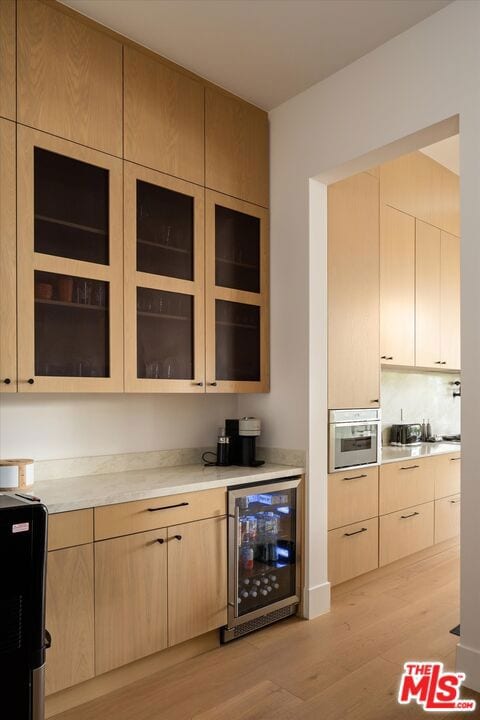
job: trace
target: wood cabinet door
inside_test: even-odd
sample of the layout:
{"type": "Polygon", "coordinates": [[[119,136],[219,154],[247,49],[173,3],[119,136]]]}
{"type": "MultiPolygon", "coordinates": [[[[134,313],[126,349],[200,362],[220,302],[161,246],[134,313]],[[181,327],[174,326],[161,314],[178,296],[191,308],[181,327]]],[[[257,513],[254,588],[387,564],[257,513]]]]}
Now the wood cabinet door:
{"type": "Polygon", "coordinates": [[[328,187],[328,405],[330,409],[378,407],[380,394],[379,329],[379,180],[368,173],[362,173],[328,187]]]}
{"type": "Polygon", "coordinates": [[[48,552],[46,603],[46,627],[52,638],[52,645],[46,652],[46,693],[50,694],[92,678],[94,674],[94,589],[93,544],[84,545],[48,552]]]}
{"type": "Polygon", "coordinates": [[[0,392],[17,392],[17,345],[16,274],[17,261],[16,256],[16,187],[15,174],[16,170],[15,143],[15,123],[0,118],[0,257],[0,286],[1,290],[0,309],[0,392]]]}
{"type": "Polygon", "coordinates": [[[435,499],[442,498],[459,493],[461,488],[461,456],[459,452],[445,454],[430,459],[434,473],[435,485],[435,499]]]}
{"type": "Polygon", "coordinates": [[[17,242],[18,372],[20,392],[118,392],[123,390],[123,242],[122,161],[112,156],[18,125],[17,130],[18,235],[17,242]]]}
{"type": "Polygon", "coordinates": [[[168,529],[168,645],[172,646],[205,633],[227,623],[227,522],[225,517],[208,519],[186,524],[174,526],[168,529]]]}
{"type": "Polygon", "coordinates": [[[15,120],[16,116],[16,4],[15,0],[1,0],[0,5],[0,112],[0,116],[8,119],[15,120]]]}
{"type": "Polygon", "coordinates": [[[212,191],[206,191],[206,272],[205,276],[206,328],[206,392],[256,393],[269,391],[269,242],[268,210],[212,191]]]}
{"type": "Polygon", "coordinates": [[[441,279],[440,230],[417,219],[416,227],[416,366],[427,368],[441,369],[442,365],[440,336],[441,318],[440,293],[441,279]]]}
{"type": "Polygon", "coordinates": [[[441,313],[441,360],[445,368],[459,370],[461,366],[460,351],[460,327],[461,323],[460,312],[460,239],[441,231],[441,281],[440,285],[441,293],[440,297],[441,313]]]}
{"type": "Polygon", "coordinates": [[[412,460],[385,464],[380,467],[379,496],[379,514],[384,515],[404,508],[423,504],[434,500],[434,465],[431,458],[420,460],[412,460]]]}
{"type": "Polygon", "coordinates": [[[450,497],[446,497],[435,501],[435,544],[457,536],[460,534],[460,517],[461,499],[460,495],[455,495],[450,497]]]}
{"type": "Polygon", "coordinates": [[[367,520],[329,531],[328,536],[328,577],[331,584],[336,585],[357,576],[378,568],[378,516],[367,520]]]}
{"type": "Polygon", "coordinates": [[[174,392],[205,393],[204,256],[204,190],[196,185],[131,163],[124,163],[125,261],[125,386],[127,391],[140,392],[174,392]]]}
{"type": "Polygon", "coordinates": [[[416,506],[380,517],[379,548],[379,563],[380,567],[421,550],[433,544],[434,540],[434,501],[416,506]]]}
{"type": "Polygon", "coordinates": [[[43,2],[18,2],[18,71],[17,78],[18,100],[18,122],[117,156],[122,156],[122,46],[119,42],[81,21],[43,2]]]}
{"type": "Polygon", "coordinates": [[[379,511],[378,499],[379,495],[379,467],[373,467],[351,471],[334,473],[328,475],[328,530],[344,526],[365,519],[377,516],[379,511]]]}
{"type": "Polygon", "coordinates": [[[159,529],[95,543],[95,644],[96,674],[100,674],[166,648],[167,644],[167,555],[166,530],[159,529]]]}
{"type": "Polygon", "coordinates": [[[415,218],[386,205],[382,205],[380,220],[380,351],[382,365],[407,366],[414,366],[415,362],[415,218]]]}
{"type": "Polygon", "coordinates": [[[205,91],[205,156],[206,160],[205,173],[205,183],[207,188],[265,207],[269,206],[269,129],[267,113],[236,98],[227,95],[220,90],[207,87],[205,91]]]}
{"type": "Polygon", "coordinates": [[[204,89],[201,83],[169,67],[157,59],[126,45],[124,49],[125,137],[125,158],[140,164],[198,184],[204,185],[204,89]]]}

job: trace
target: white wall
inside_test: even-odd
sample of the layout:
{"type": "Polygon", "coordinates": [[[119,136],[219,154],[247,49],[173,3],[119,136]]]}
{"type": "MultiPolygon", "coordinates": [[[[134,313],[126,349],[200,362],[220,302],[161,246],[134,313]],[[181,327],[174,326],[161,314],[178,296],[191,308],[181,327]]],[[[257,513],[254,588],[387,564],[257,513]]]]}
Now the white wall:
{"type": "Polygon", "coordinates": [[[272,392],[268,397],[254,399],[255,410],[269,429],[268,445],[306,448],[309,434],[309,508],[308,613],[314,615],[328,607],[325,516],[327,499],[326,468],[326,378],[325,217],[322,211],[324,184],[438,140],[456,131],[456,120],[442,125],[443,120],[460,115],[462,231],[462,355],[464,359],[462,421],[463,440],[462,591],[462,636],[459,658],[460,667],[468,672],[468,684],[480,691],[480,564],[477,557],[480,544],[480,484],[477,477],[476,435],[480,426],[480,324],[477,317],[480,309],[480,218],[478,212],[480,192],[480,3],[458,0],[425,21],[271,112],[272,392]],[[309,209],[309,193],[318,198],[315,205],[309,209]]]}
{"type": "Polygon", "coordinates": [[[0,405],[0,457],[30,457],[41,460],[184,448],[202,447],[215,445],[218,428],[226,417],[237,416],[237,398],[233,395],[106,395],[67,395],[2,395],[0,405]]]}

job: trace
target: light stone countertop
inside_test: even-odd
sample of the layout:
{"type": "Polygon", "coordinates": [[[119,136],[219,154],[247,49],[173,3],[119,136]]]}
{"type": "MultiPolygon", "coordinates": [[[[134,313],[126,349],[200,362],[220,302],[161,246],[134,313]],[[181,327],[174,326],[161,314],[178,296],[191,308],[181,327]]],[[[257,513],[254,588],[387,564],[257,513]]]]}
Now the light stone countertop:
{"type": "Polygon", "coordinates": [[[439,443],[421,443],[420,445],[408,446],[384,446],[382,449],[382,460],[381,465],[385,464],[400,461],[417,459],[435,456],[435,455],[452,453],[457,455],[461,450],[461,443],[456,443],[437,442],[439,443]]]}
{"type": "Polygon", "coordinates": [[[30,492],[40,499],[47,507],[50,514],[163,496],[230,486],[275,480],[297,476],[305,472],[304,468],[300,467],[275,464],[266,464],[258,468],[253,468],[234,466],[224,468],[211,467],[195,464],[151,469],[90,475],[37,481],[30,492]]]}

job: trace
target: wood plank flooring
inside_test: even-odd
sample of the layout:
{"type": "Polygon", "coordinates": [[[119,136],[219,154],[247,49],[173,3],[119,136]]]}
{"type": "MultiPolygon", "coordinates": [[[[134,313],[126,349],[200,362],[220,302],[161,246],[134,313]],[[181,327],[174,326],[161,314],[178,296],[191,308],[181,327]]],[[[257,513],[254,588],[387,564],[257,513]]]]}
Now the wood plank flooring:
{"type": "MultiPolygon", "coordinates": [[[[442,660],[448,668],[454,668],[457,638],[448,632],[458,623],[459,553],[456,540],[439,545],[332,589],[332,612],[309,622],[292,618],[142,680],[80,707],[56,716],[55,720],[397,720],[430,717],[417,706],[398,706],[396,696],[402,665],[407,660],[442,660]]],[[[447,718],[480,718],[480,709],[474,713],[434,713],[436,720],[447,718]]],[[[480,700],[473,692],[465,689],[464,696],[480,700]]]]}

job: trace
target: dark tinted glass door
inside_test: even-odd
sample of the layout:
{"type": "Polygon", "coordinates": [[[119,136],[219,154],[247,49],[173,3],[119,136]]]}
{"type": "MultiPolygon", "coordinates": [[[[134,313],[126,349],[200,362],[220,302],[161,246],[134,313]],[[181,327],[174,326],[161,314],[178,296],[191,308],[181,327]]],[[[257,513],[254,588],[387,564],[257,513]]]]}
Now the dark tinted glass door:
{"type": "Polygon", "coordinates": [[[34,270],[35,296],[34,324],[35,328],[35,375],[40,376],[77,377],[109,377],[109,286],[107,282],[34,270]]]}
{"type": "Polygon", "coordinates": [[[219,205],[215,205],[215,282],[217,286],[247,291],[256,293],[260,293],[260,219],[238,211],[219,205]]]}
{"type": "Polygon", "coordinates": [[[263,493],[261,487],[254,493],[235,499],[235,515],[238,523],[236,540],[237,544],[236,556],[238,585],[236,589],[237,616],[241,616],[296,594],[296,527],[297,521],[296,488],[263,493]]]}
{"type": "Polygon", "coordinates": [[[137,271],[187,280],[194,280],[194,197],[143,181],[137,180],[136,186],[137,198],[137,271]]]}
{"type": "Polygon", "coordinates": [[[139,287],[137,291],[137,377],[153,379],[193,379],[194,375],[194,299],[191,295],[139,287]]]}
{"type": "Polygon", "coordinates": [[[34,147],[34,250],[40,253],[96,263],[109,264],[109,170],[41,148],[34,147]]]}
{"type": "Polygon", "coordinates": [[[215,350],[216,374],[216,380],[243,381],[260,381],[260,306],[221,300],[216,299],[215,304],[216,342],[215,350]]]}

